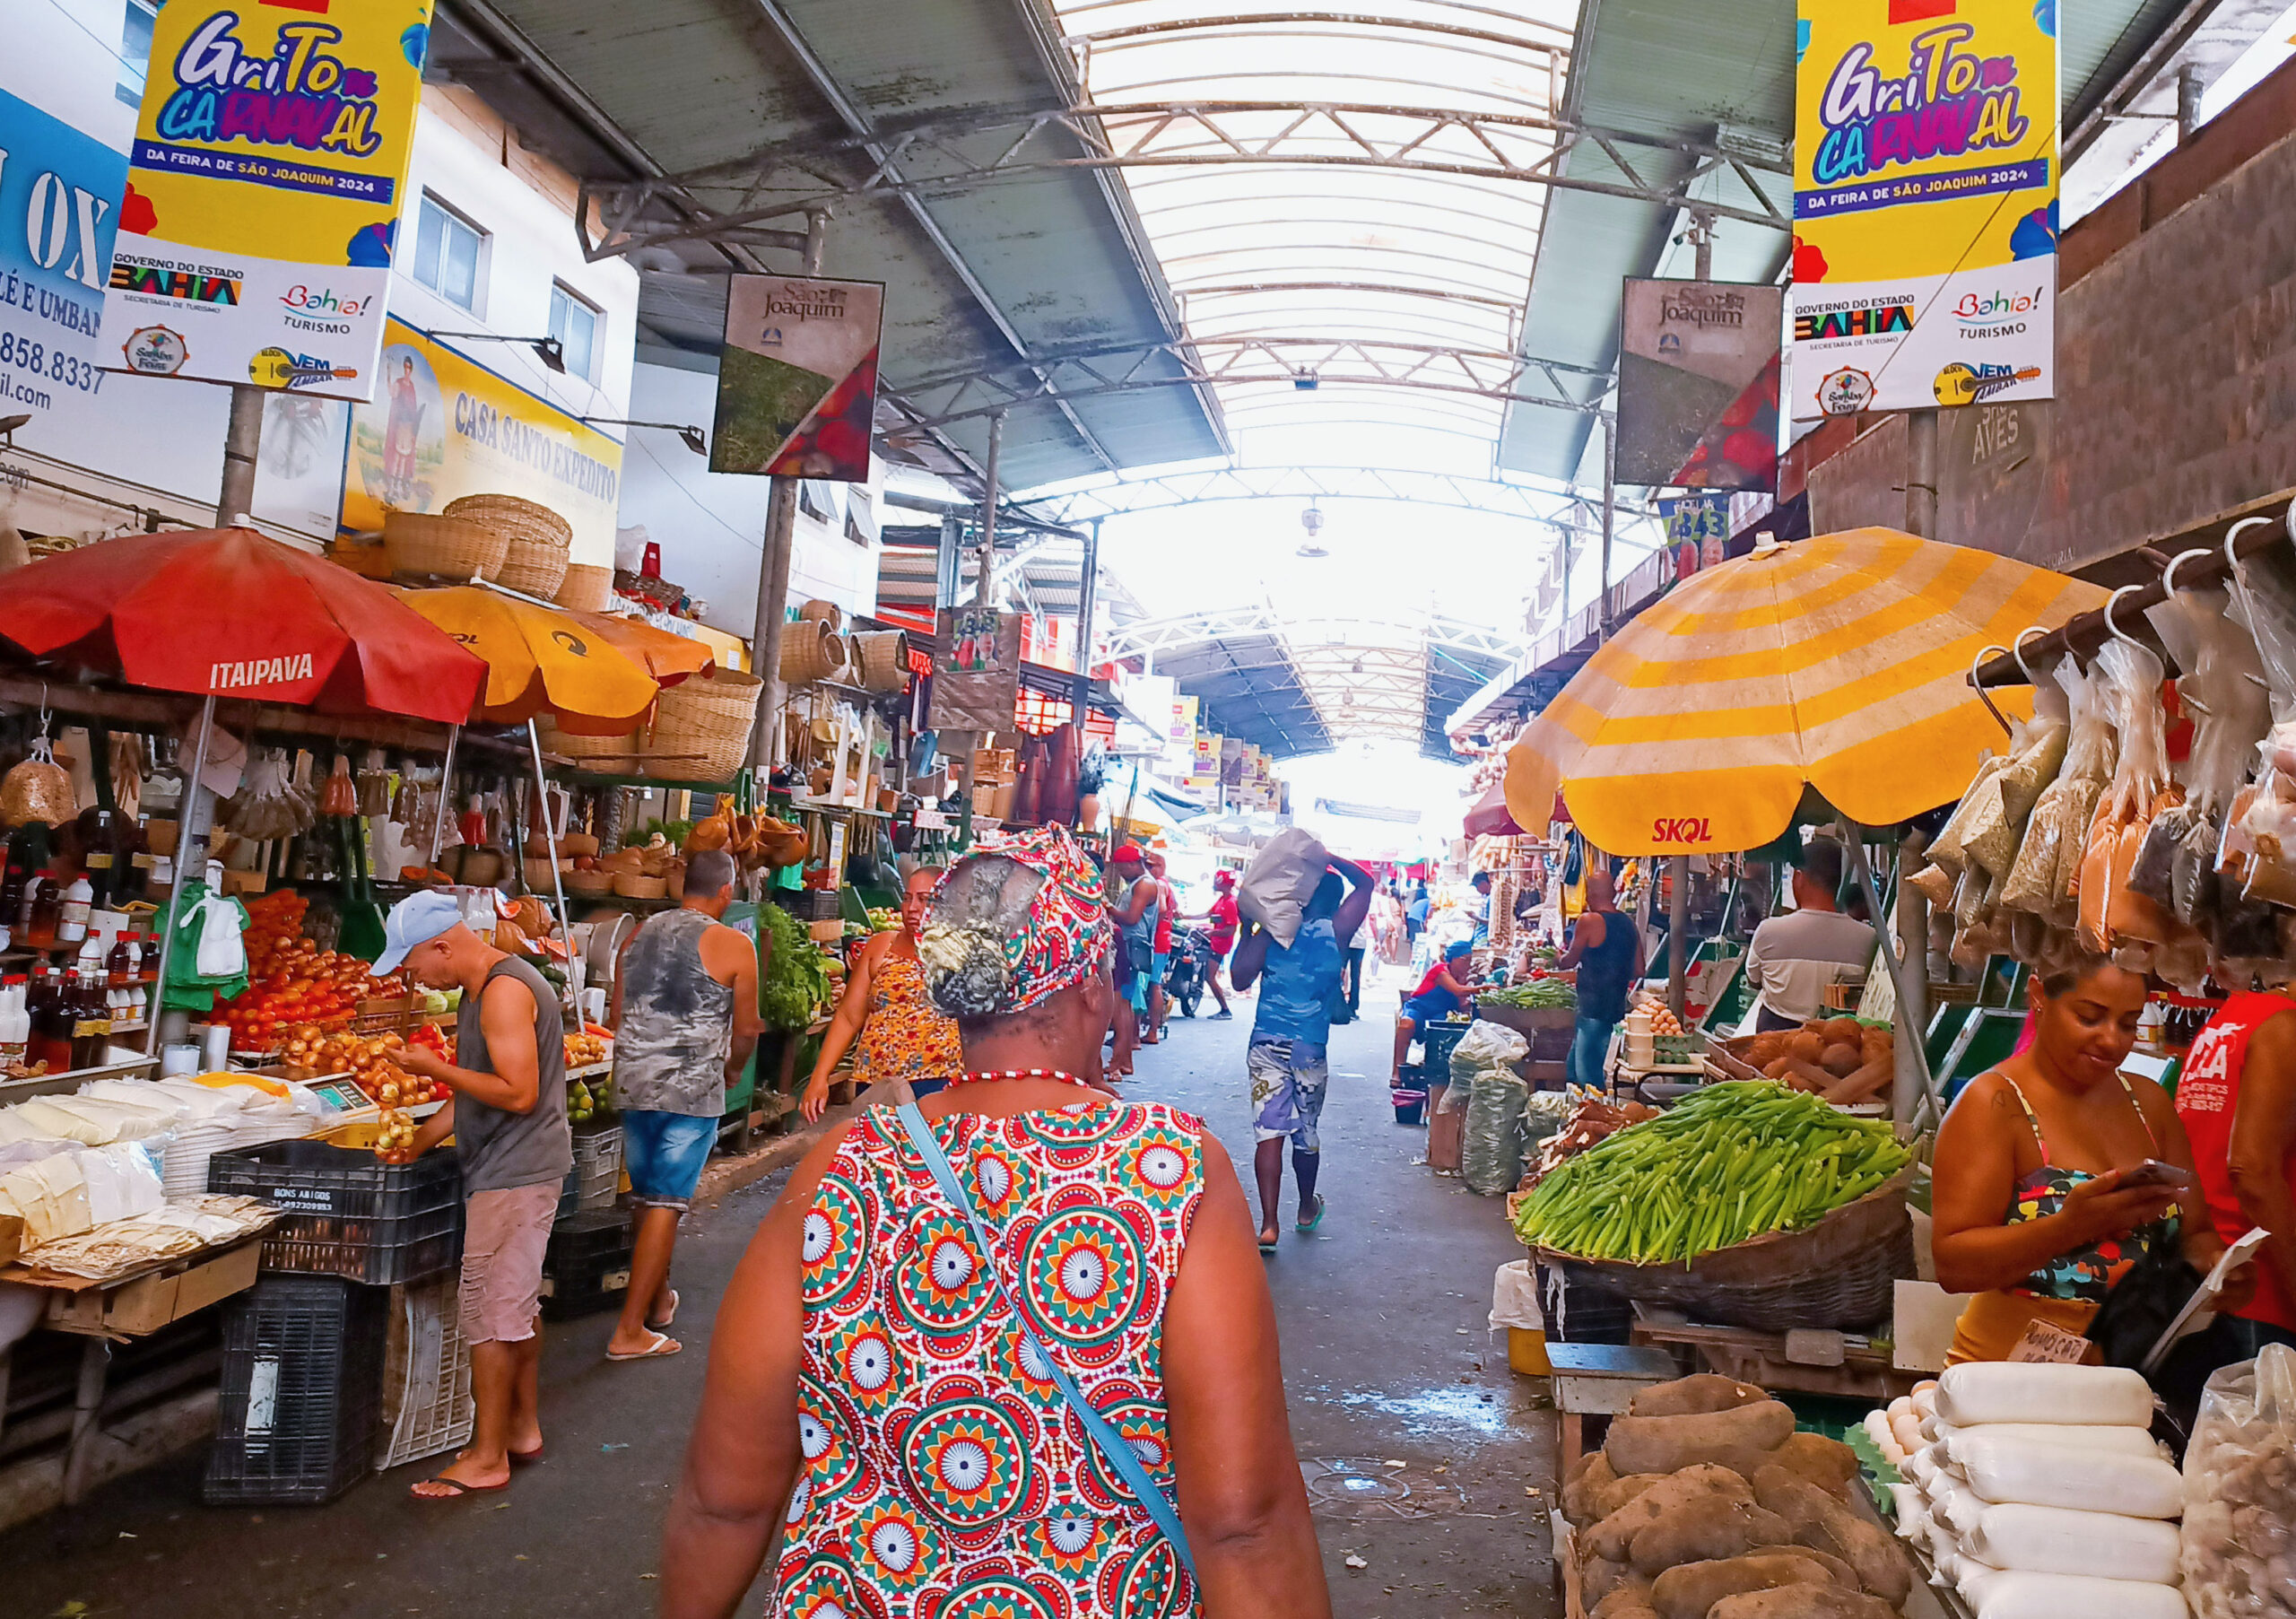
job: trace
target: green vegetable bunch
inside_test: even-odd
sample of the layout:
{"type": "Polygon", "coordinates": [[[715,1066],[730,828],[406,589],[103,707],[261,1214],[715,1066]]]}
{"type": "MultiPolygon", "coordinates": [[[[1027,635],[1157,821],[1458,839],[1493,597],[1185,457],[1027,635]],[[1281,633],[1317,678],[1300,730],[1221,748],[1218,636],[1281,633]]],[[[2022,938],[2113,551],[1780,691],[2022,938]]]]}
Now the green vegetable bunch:
{"type": "Polygon", "coordinates": [[[770,936],[770,959],[759,983],[760,1013],[769,1029],[799,1031],[812,1023],[817,1008],[834,997],[834,988],[824,955],[793,916],[778,905],[768,903],[759,908],[759,925],[770,936]]]}
{"type": "Polygon", "coordinates": [[[1477,1000],[1483,1004],[1528,1009],[1576,1009],[1578,998],[1574,986],[1568,980],[1557,978],[1532,979],[1509,987],[1478,992],[1477,1000]]]}
{"type": "Polygon", "coordinates": [[[671,845],[682,848],[694,823],[690,820],[663,821],[659,819],[648,819],[643,825],[626,830],[622,836],[622,848],[640,848],[649,843],[653,836],[659,834],[671,845]]]}
{"type": "Polygon", "coordinates": [[[1525,1243],[1591,1259],[1653,1264],[1680,1262],[1768,1233],[1799,1229],[1878,1188],[1905,1167],[1911,1155],[1884,1120],[1853,1118],[1772,1081],[1711,1084],[1658,1119],[1622,1130],[1551,1171],[1517,1209],[1516,1230],[1525,1243]]]}

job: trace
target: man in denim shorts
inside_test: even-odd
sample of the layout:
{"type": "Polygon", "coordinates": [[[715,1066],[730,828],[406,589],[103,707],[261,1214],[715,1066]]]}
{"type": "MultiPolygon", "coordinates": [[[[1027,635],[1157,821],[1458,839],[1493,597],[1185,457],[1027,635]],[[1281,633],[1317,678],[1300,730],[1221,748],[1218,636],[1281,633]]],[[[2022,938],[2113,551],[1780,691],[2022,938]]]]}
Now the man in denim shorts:
{"type": "Polygon", "coordinates": [[[1264,979],[1247,1056],[1256,1141],[1255,1168],[1261,1208],[1259,1248],[1273,1253],[1280,1238],[1277,1209],[1282,1182],[1283,1143],[1289,1139],[1300,1205],[1295,1229],[1303,1234],[1318,1229],[1324,1214],[1324,1200],[1316,1190],[1321,1152],[1318,1127],[1328,1078],[1326,1053],[1332,1009],[1345,966],[1339,940],[1352,936],[1369,913],[1372,879],[1359,865],[1333,857],[1290,945],[1279,944],[1257,924],[1248,924],[1235,953],[1232,979],[1239,991],[1264,979]]]}
{"type": "Polygon", "coordinates": [[[683,1345],[662,1331],[674,1321],[679,1296],[667,1284],[676,1235],[714,1144],[729,1084],[736,1083],[761,1032],[756,948],[750,936],[719,921],[732,898],[735,864],[723,850],[709,850],[690,857],[681,907],[650,918],[622,946],[616,970],[612,1021],[616,1031],[613,1092],[622,1119],[633,1217],[631,1281],[605,1356],[618,1362],[674,1355],[683,1345]]]}

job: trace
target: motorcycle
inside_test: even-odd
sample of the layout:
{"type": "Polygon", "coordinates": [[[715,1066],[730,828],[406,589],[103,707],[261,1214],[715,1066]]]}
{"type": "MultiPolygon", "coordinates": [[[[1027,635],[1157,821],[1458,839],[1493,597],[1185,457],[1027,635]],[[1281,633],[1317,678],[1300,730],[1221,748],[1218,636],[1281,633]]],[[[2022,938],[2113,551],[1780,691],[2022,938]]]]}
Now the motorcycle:
{"type": "Polygon", "coordinates": [[[1176,930],[1165,984],[1168,1003],[1179,1008],[1185,1016],[1194,1019],[1199,1003],[1206,990],[1215,959],[1207,930],[1200,927],[1183,927],[1176,930]]]}

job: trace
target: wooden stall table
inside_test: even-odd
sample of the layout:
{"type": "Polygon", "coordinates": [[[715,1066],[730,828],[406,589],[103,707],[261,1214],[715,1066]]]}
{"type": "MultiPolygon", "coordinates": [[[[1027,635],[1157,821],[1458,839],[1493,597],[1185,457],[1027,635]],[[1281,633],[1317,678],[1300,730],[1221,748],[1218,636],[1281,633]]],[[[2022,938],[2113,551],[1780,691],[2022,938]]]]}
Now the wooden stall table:
{"type": "Polygon", "coordinates": [[[1554,1402],[1561,1418],[1560,1474],[1566,1478],[1583,1453],[1583,1416],[1589,1414],[1609,1416],[1622,1414],[1639,1389],[1674,1380],[1682,1374],[1671,1356],[1662,1350],[1649,1346],[1561,1343],[1549,1339],[1546,1351],[1552,1371],[1554,1402]]]}

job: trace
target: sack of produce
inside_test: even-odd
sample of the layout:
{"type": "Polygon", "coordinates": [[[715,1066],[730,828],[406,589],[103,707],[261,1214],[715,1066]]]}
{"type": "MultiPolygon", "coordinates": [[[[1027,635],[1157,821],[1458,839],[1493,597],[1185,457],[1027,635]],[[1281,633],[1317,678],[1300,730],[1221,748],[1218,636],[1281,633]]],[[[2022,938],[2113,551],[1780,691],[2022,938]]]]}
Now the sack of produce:
{"type": "MultiPolygon", "coordinates": [[[[1497,1196],[1515,1189],[1522,1177],[1525,1153],[1524,1117],[1529,1095],[1527,1084],[1502,1064],[1468,1069],[1473,1077],[1462,1136],[1461,1173],[1469,1188],[1483,1196],[1497,1196]]],[[[1456,1093],[1463,1085],[1455,1056],[1451,1091],[1456,1093]]]]}
{"type": "Polygon", "coordinates": [[[2182,1529],[2181,1564],[2187,1596],[2198,1619],[2285,1619],[2296,1615],[2296,1352],[2274,1344],[2266,1347],[2257,1359],[2222,1368],[2208,1379],[2184,1464],[2187,1501],[2182,1529]]]}
{"type": "Polygon", "coordinates": [[[1941,1423],[1964,1428],[1991,1423],[2035,1423],[2149,1427],[2152,1413],[2152,1389],[2140,1374],[2126,1368],[2005,1362],[1964,1363],[1947,1369],[1939,1379],[1935,1413],[1941,1423]]]}
{"type": "Polygon", "coordinates": [[[2001,895],[2003,905],[2038,915],[2053,927],[2070,927],[2075,919],[2071,901],[2079,860],[2098,799],[2113,768],[2115,743],[2110,718],[2099,688],[2068,655],[2058,666],[2055,680],[2066,692],[2069,715],[2066,749],[2060,769],[2036,802],[2001,895]]]}
{"type": "Polygon", "coordinates": [[[1255,858],[1238,885],[1236,898],[1240,917],[1264,928],[1279,944],[1289,946],[1299,932],[1306,905],[1313,897],[1328,867],[1328,856],[1324,845],[1306,830],[1294,827],[1280,831],[1255,858]]]}

